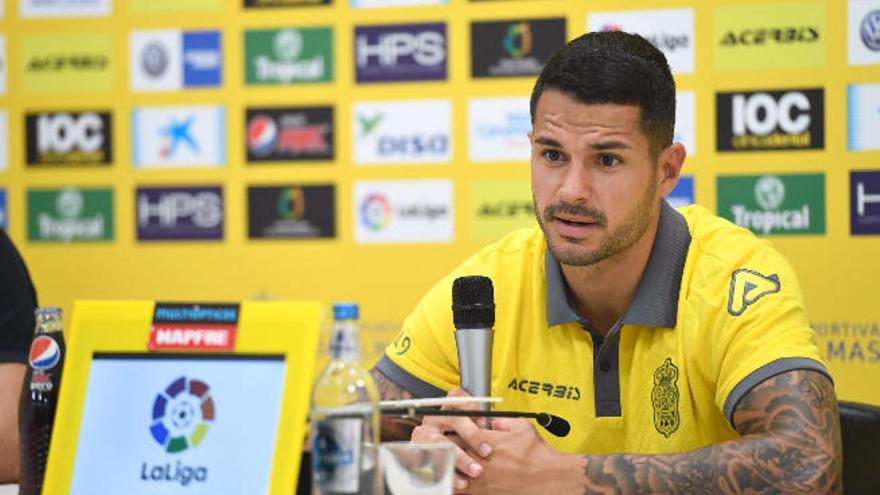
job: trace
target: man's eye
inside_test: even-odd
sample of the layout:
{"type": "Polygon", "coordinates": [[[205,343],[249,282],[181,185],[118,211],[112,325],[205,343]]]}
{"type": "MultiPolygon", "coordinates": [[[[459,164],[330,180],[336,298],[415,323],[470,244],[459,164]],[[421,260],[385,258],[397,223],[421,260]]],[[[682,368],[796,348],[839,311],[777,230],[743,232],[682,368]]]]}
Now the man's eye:
{"type": "Polygon", "coordinates": [[[611,155],[602,155],[600,158],[600,163],[605,167],[612,167],[620,163],[619,159],[611,155]]]}
{"type": "Polygon", "coordinates": [[[546,158],[551,161],[557,161],[561,159],[561,153],[557,150],[548,150],[544,152],[545,159],[546,158]]]}

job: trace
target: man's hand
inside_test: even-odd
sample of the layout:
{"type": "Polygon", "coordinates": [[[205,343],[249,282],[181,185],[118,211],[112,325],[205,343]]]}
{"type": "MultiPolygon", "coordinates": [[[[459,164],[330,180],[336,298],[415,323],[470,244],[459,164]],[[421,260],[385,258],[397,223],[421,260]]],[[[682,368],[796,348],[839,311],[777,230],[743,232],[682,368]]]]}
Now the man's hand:
{"type": "MultiPolygon", "coordinates": [[[[456,474],[455,485],[456,490],[463,490],[468,488],[471,479],[479,477],[483,472],[482,462],[491,454],[492,448],[486,439],[486,435],[489,431],[481,428],[478,424],[482,418],[478,418],[447,416],[425,416],[421,425],[413,430],[411,440],[415,442],[442,443],[452,443],[455,447],[456,452],[455,459],[456,474]]],[[[478,410],[478,404],[446,405],[443,410],[478,410]]],[[[448,397],[463,396],[469,395],[461,389],[454,389],[449,392],[448,397]]]]}
{"type": "Polygon", "coordinates": [[[4,483],[17,482],[19,475],[19,452],[18,415],[19,399],[26,370],[26,366],[19,363],[0,363],[0,484],[4,483]]]}

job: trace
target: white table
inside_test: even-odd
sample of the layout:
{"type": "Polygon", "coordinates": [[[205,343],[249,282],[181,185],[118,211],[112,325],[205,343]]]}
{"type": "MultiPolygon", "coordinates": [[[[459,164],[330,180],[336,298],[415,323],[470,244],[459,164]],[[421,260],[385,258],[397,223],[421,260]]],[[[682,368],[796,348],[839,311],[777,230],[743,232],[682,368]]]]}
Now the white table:
{"type": "Polygon", "coordinates": [[[0,495],[18,495],[18,484],[0,484],[0,495]]]}

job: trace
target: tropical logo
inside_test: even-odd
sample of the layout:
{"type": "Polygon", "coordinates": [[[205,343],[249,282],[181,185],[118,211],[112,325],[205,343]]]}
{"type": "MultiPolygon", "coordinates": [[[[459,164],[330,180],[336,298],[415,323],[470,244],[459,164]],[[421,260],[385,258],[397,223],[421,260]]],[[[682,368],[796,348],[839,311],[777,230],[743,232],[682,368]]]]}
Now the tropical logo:
{"type": "Polygon", "coordinates": [[[150,432],[155,441],[168,453],[177,453],[199,446],[204,439],[210,423],[215,420],[215,407],[207,384],[202,381],[181,376],[175,380],[164,390],[158,393],[153,404],[150,432]]]}
{"type": "Polygon", "coordinates": [[[361,204],[361,219],[364,225],[372,231],[377,232],[384,230],[390,224],[392,213],[392,208],[390,202],[384,194],[378,193],[374,193],[368,195],[361,204]]]}
{"type": "Polygon", "coordinates": [[[61,351],[59,345],[53,338],[43,335],[35,338],[32,343],[29,355],[29,362],[32,369],[39,370],[47,370],[56,366],[60,360],[61,356],[61,351]]]}

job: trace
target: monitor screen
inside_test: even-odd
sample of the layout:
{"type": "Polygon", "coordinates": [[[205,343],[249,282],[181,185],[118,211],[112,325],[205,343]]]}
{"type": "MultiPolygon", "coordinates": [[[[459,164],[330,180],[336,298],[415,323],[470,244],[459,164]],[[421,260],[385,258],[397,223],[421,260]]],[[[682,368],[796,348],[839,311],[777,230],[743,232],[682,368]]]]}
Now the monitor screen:
{"type": "Polygon", "coordinates": [[[285,361],[282,355],[213,355],[207,354],[95,353],[91,361],[70,491],[70,495],[89,495],[105,493],[187,495],[259,494],[268,492],[284,383],[285,361]]]}

